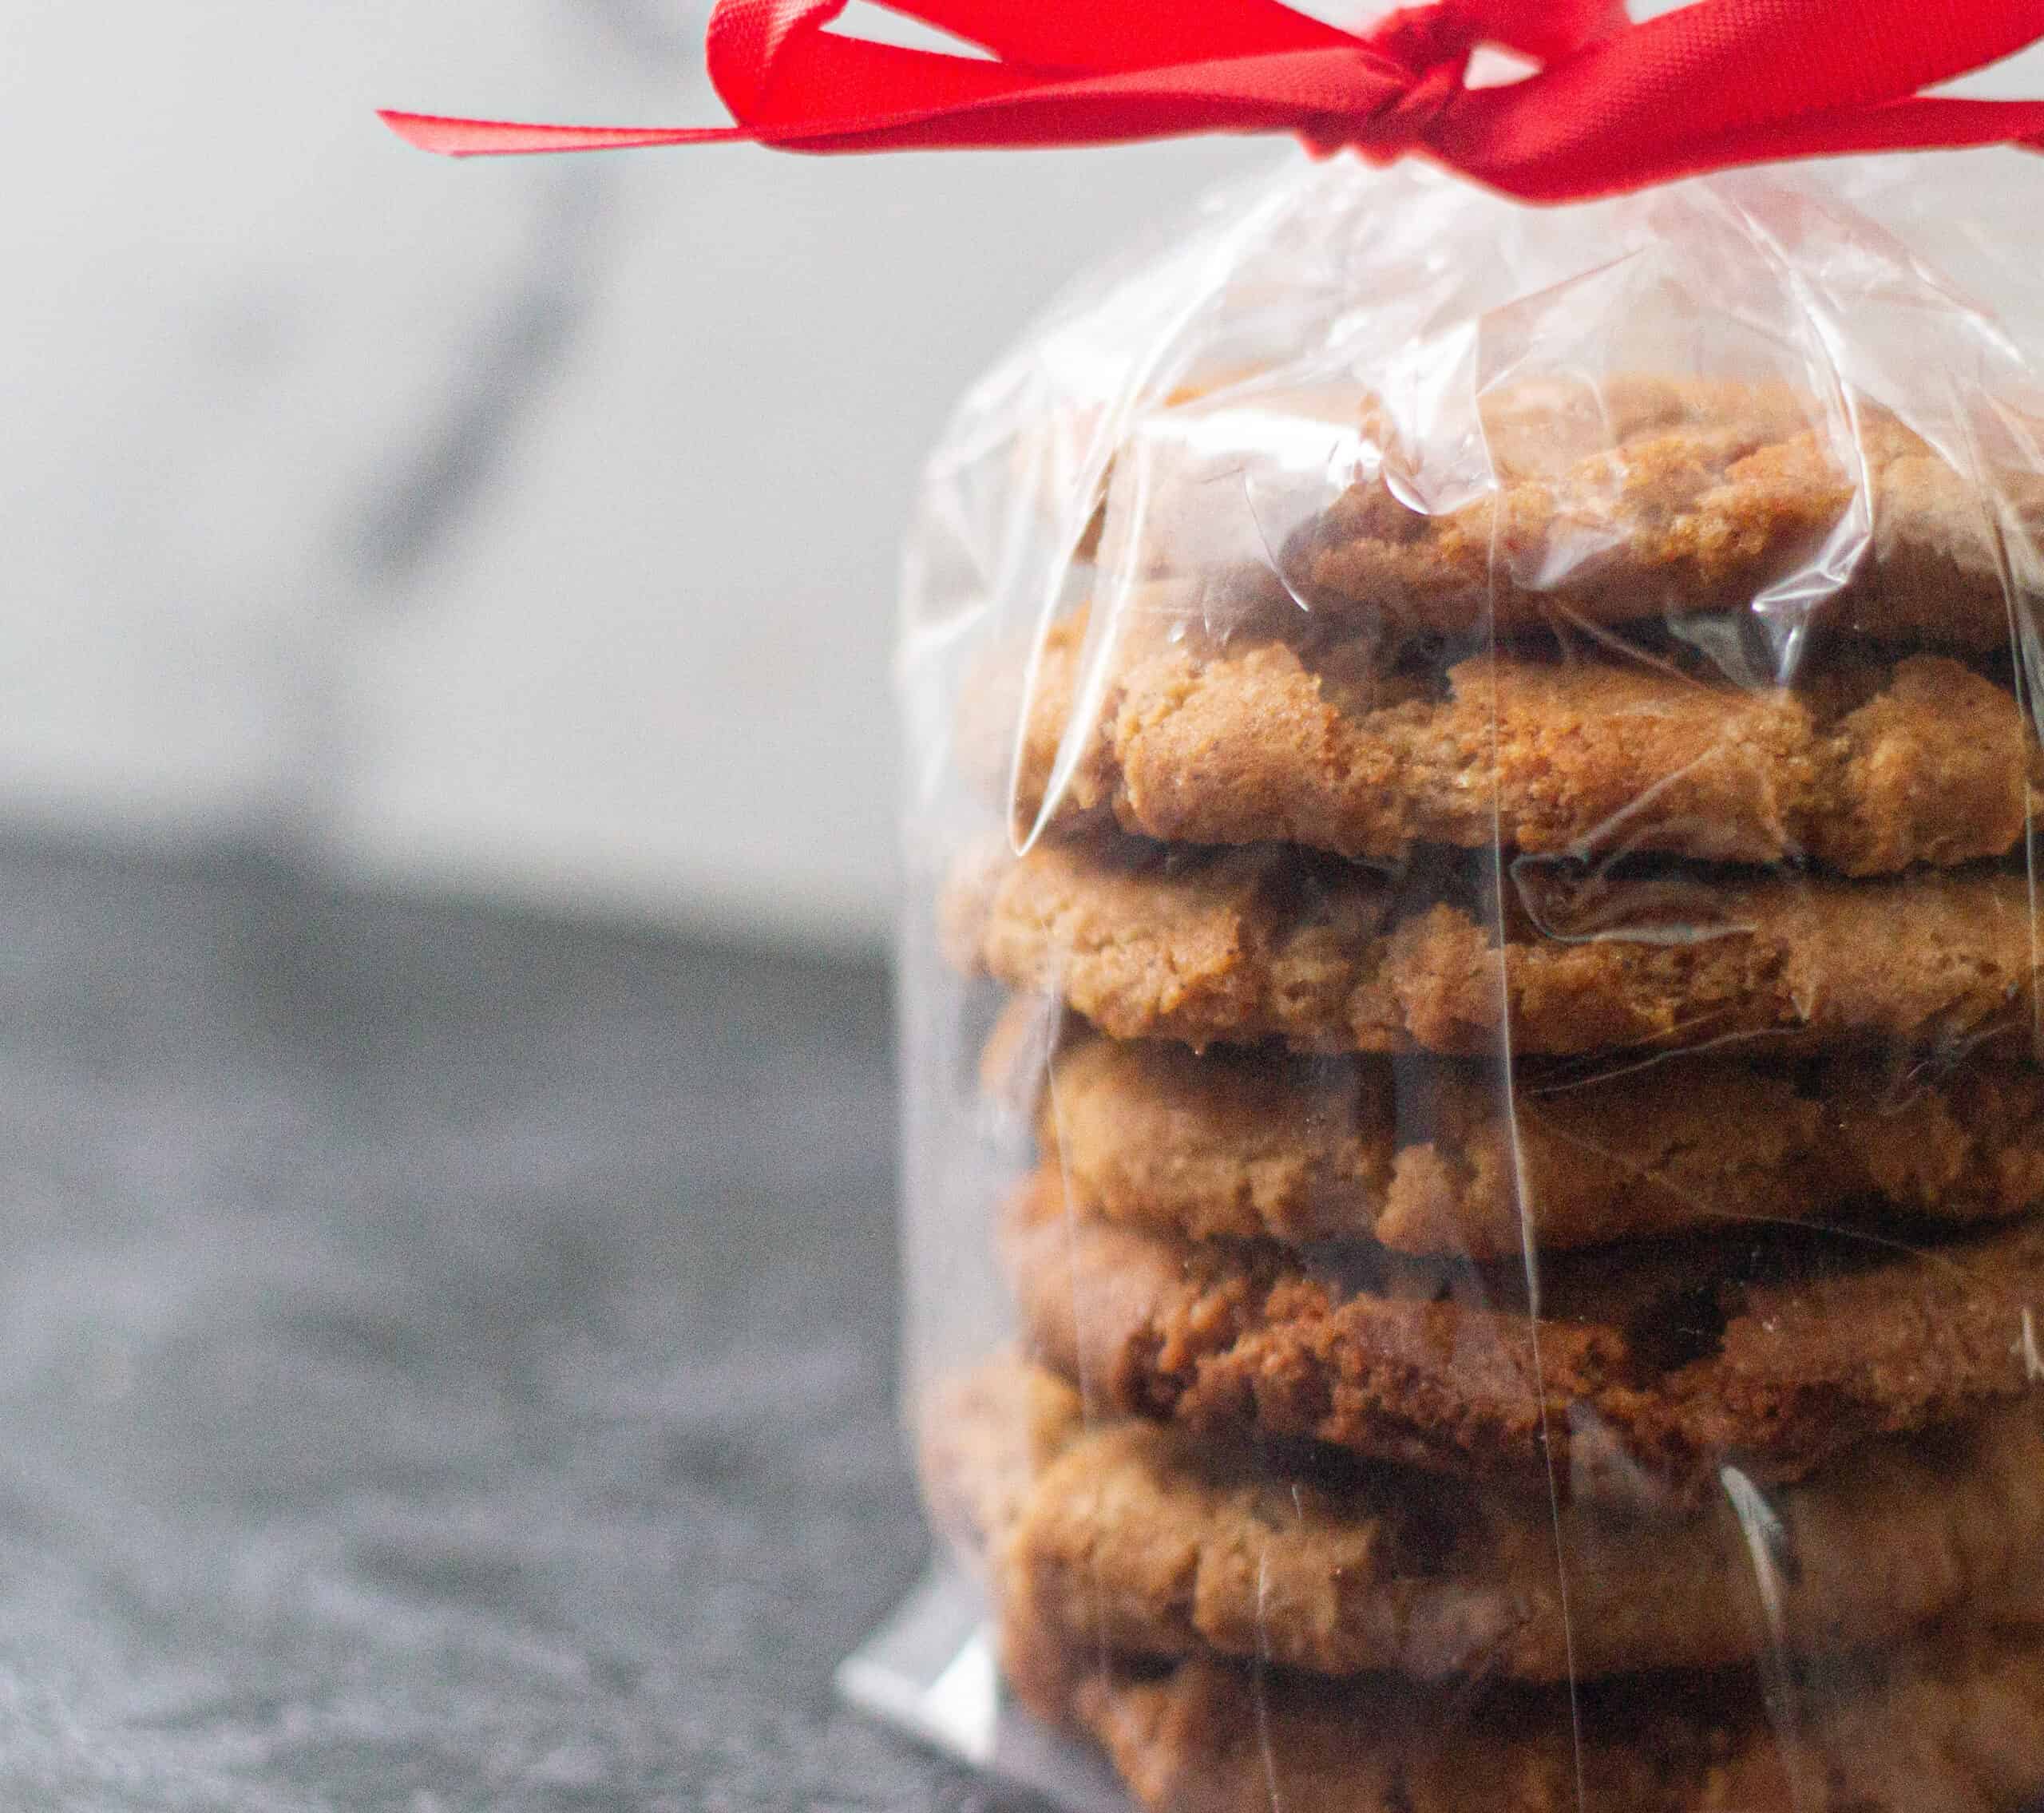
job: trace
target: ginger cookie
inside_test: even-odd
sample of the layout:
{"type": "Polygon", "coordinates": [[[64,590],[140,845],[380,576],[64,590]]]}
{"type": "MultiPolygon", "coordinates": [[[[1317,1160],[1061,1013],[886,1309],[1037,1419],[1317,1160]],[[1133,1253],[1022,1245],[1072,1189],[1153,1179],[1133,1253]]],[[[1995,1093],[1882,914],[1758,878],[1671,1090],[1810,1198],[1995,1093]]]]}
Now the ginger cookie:
{"type": "Polygon", "coordinates": [[[1373,627],[1456,636],[1493,631],[1504,639],[1554,624],[1683,623],[1705,614],[1743,614],[1783,636],[1812,631],[1981,651],[2007,651],[2026,597],[2008,577],[2005,539],[2044,535],[2044,484],[2020,453],[2000,459],[1968,448],[1969,471],[1866,398],[1823,398],[1781,385],[1709,382],[1637,374],[1589,384],[1536,379],[1464,398],[1432,399],[1423,421],[1357,388],[1340,426],[1327,400],[1298,410],[1290,393],[1243,385],[1143,418],[1117,461],[1141,466],[1143,482],[1109,496],[1102,563],[1147,576],[1256,568],[1313,610],[1351,616],[1373,627]]]}
{"type": "Polygon", "coordinates": [[[969,695],[961,740],[985,780],[1012,791],[1017,822],[1032,826],[1049,802],[1060,824],[1111,817],[1123,830],[1160,840],[1216,845],[1289,841],[1371,862],[1400,861],[1422,843],[1546,855],[1668,854],[1699,861],[1764,864],[1801,860],[1853,877],[1894,873],[1921,863],[1948,866],[2005,855],[2022,838],[2038,758],[2022,710],[2009,688],[1942,655],[1828,663],[1792,688],[1686,670],[1670,658],[1597,651],[1591,659],[1487,652],[1438,670],[1374,671],[1294,608],[1288,636],[1253,628],[1221,640],[1200,632],[1197,601],[1161,586],[1131,600],[1097,683],[1085,671],[1086,612],[1053,626],[1024,682],[969,695]],[[1068,775],[1056,770],[1060,744],[1082,718],[1091,730],[1068,775]],[[1013,699],[1027,691],[1018,750],[989,746],[1018,721],[1013,699]]]}
{"type": "Polygon", "coordinates": [[[1187,1241],[1072,1214],[1056,1174],[1045,1170],[1018,1190],[1003,1221],[1002,1248],[1032,1350],[1103,1411],[1175,1422],[1202,1435],[1314,1440],[1353,1454],[1476,1479],[1549,1482],[1567,1498],[1694,1501],[1733,1469],[1755,1485],[1800,1480],[1862,1443],[1968,1420],[2026,1394],[2044,1374],[2034,1307],[2044,1300],[2044,1221],[2032,1220],[1923,1249],[1847,1226],[1745,1229],[1735,1237],[1648,1243],[1545,1259],[1530,1283],[1523,1266],[1409,1258],[1361,1245],[1297,1251],[1263,1242],[1187,1241]]]}
{"type": "Polygon", "coordinates": [[[1854,1041],[1969,1048],[1994,1035],[2026,1042],[2039,953],[2026,877],[1991,870],[1923,871],[1880,883],[1678,869],[1590,872],[1523,861],[1508,868],[1501,906],[1490,900],[1480,864],[1446,877],[1418,871],[1400,878],[1277,845],[1212,851],[1120,841],[1040,843],[1018,860],[1001,847],[969,853],[954,871],[943,912],[945,946],[955,962],[1025,993],[1054,995],[1114,1038],[1172,1038],[1192,1045],[1278,1039],[1301,1051],[1497,1056],[1507,1045],[1520,1054],[1571,1055],[1638,1047],[1670,1051],[1760,1039],[1771,1053],[1854,1041]]]}
{"type": "Polygon", "coordinates": [[[2020,1597],[2044,1537],[2044,1405],[2024,1403],[1939,1436],[1868,1445],[1802,1484],[1670,1517],[1623,1517],[1382,1465],[1344,1463],[1300,1451],[1198,1443],[1179,1430],[1131,1419],[1087,1424],[1072,1387],[1012,1360],[1000,1360],[937,1397],[925,1418],[925,1475],[952,1530],[983,1544],[996,1596],[1028,1602],[1047,1636],[1064,1650],[1171,1661],[1217,1655],[1337,1676],[1386,1671],[1420,1679],[1499,1676],[1552,1683],[1646,1670],[1712,1669],[1785,1654],[1815,1655],[1874,1645],[1967,1608],[1975,1613],[2020,1597]]]}
{"type": "Polygon", "coordinates": [[[1018,1698],[1039,1716],[1095,1741],[1147,1813],[2030,1813],[2044,1786],[2044,1637],[2023,1626],[1947,1632],[1880,1657],[1807,1669],[1768,1692],[1752,1676],[1623,1677],[1569,1690],[1487,1683],[1420,1685],[1389,1676],[1341,1682],[1206,1660],[1149,1669],[1056,1650],[1013,1613],[1003,1625],[1004,1667],[1018,1698]]]}
{"type": "Polygon", "coordinates": [[[2008,1064],[1898,1069],[1853,1056],[1765,1070],[1733,1059],[1680,1057],[1577,1079],[1562,1069],[1519,1066],[1511,1084],[1480,1067],[1215,1047],[1201,1055],[1166,1041],[1111,1041],[1081,1031],[1067,1037],[1036,1082],[1038,1138],[1060,1166],[1072,1205],[1091,1215],[1194,1239],[1374,1240],[1401,1253],[1457,1254],[1480,1261],[1697,1229],[1737,1233],[1733,1223],[1821,1220],[1880,1205],[1897,1217],[1959,1224],[2010,1217],[2044,1205],[2044,1071],[2008,1064]]]}

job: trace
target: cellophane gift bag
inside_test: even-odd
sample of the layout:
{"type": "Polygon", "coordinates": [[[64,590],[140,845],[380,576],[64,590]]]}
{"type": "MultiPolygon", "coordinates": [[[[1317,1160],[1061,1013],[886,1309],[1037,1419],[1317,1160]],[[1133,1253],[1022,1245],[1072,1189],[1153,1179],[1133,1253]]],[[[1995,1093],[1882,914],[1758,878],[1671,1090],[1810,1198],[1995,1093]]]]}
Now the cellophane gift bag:
{"type": "Polygon", "coordinates": [[[2044,190],[2011,159],[1864,163],[1707,178],[1613,202],[1534,211],[1428,171],[1296,158],[1080,290],[965,400],[931,465],[905,562],[909,912],[903,965],[911,1419],[930,1514],[988,1621],[985,1654],[932,1674],[924,1727],[984,1756],[1001,1704],[1070,1740],[1030,1754],[1032,1779],[1070,1799],[1225,1812],[2013,1813],[2044,1792],[2044,1123],[2033,840],[2044,437],[2023,249],[2044,190]]]}

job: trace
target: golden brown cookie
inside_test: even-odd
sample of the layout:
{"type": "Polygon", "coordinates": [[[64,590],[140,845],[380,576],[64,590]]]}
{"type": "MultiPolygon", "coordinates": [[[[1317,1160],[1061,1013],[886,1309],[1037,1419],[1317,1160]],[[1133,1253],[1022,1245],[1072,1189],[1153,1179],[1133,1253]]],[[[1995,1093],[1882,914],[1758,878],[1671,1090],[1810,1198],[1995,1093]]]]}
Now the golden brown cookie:
{"type": "Polygon", "coordinates": [[[1019,751],[989,747],[1016,716],[984,691],[968,699],[964,745],[994,786],[1012,786],[1017,822],[1033,825],[1049,800],[1061,824],[1109,816],[1124,830],[1160,840],[1221,845],[1285,841],[1374,862],[1401,861],[1419,843],[1561,855],[1663,853],[1710,862],[1772,863],[1800,859],[1855,877],[1897,873],[1919,862],[1950,866],[2005,854],[2023,837],[2037,754],[2020,705],[2007,688],[1940,655],[1828,664],[1794,689],[1699,675],[1663,657],[1592,651],[1592,659],[1506,653],[1463,659],[1444,673],[1355,671],[1353,645],[1256,631],[1218,642],[1183,620],[1197,605],[1164,587],[1131,602],[1099,686],[1085,683],[1085,612],[1052,627],[1028,676],[1019,751]],[[1056,773],[1057,755],[1081,712],[1090,732],[1068,776],[1056,773]]]}
{"type": "Polygon", "coordinates": [[[1770,1051],[1852,1041],[1966,1047],[1996,1034],[2026,1042],[2039,951],[2026,877],[1991,871],[1921,872],[1880,883],[1678,869],[1593,873],[1521,862],[1508,871],[1501,947],[1495,908],[1484,905],[1479,878],[1414,874],[1402,880],[1278,845],[1207,852],[1126,841],[1040,844],[1019,860],[1002,848],[969,854],[956,870],[944,911],[945,945],[955,961],[1026,993],[1054,995],[1115,1038],[1170,1038],[1194,1045],[1279,1039],[1301,1051],[1497,1055],[1509,1036],[1518,1053],[1567,1055],[1642,1047],[1677,1051],[1757,1039],[1770,1051]]]}
{"type": "Polygon", "coordinates": [[[1622,1517],[1383,1466],[1331,1464],[1325,1456],[1193,1441],[1182,1431],[1128,1419],[1087,1425],[1075,1392],[1033,1369],[1004,1360],[939,1395],[924,1419],[925,1476],[935,1498],[983,1538],[996,1597],[1028,1603],[1049,1638],[1067,1651],[1176,1660],[1212,1653],[1338,1676],[1384,1670],[1423,1679],[1498,1675],[1551,1682],[1658,1669],[1707,1669],[1785,1654],[1812,1655],[1871,1646],[1964,1608],[2001,1607],[2035,1566],[2044,1528],[2044,1406],[2026,1403],[1939,1437],[1870,1445],[1803,1484],[1671,1517],[1622,1517]],[[1061,1427],[1051,1434],[1047,1409],[1061,1398],[1061,1427]]]}
{"type": "Polygon", "coordinates": [[[2044,1070],[2001,1064],[1900,1070],[1854,1057],[1767,1070],[1734,1059],[1678,1058],[1584,1078],[1522,1066],[1511,1088],[1482,1068],[1217,1046],[1200,1055],[1165,1041],[1111,1041],[1079,1031],[1057,1050],[1036,1095],[1039,1139],[1062,1168],[1068,1197],[1084,1213],[1188,1238],[1272,1238],[1289,1244],[1371,1238],[1400,1252],[1507,1259],[1531,1244],[1553,1250],[1749,1221],[1816,1221],[1880,1203],[1898,1216],[1957,1223],[2011,1217],[2044,1205],[2044,1070]]]}
{"type": "Polygon", "coordinates": [[[1468,1477],[1552,1483],[1570,1498],[1697,1497],[1731,1468],[1761,1486],[1796,1481],[1863,1442],[1969,1420],[2030,1391],[2044,1372],[2034,1316],[2044,1295],[2044,1222],[2034,1220],[1916,1250],[1887,1235],[1845,1228],[1754,1229],[1733,1238],[1650,1243],[1545,1259],[1530,1287],[1523,1268],[1406,1258],[1363,1246],[1297,1252],[1266,1243],[1189,1242],[1072,1214],[1055,1174],[1045,1170],[1016,1192],[1004,1223],[1002,1246],[1032,1350],[1105,1411],[1175,1421],[1202,1435],[1315,1440],[1356,1455],[1468,1477]]]}
{"type": "Polygon", "coordinates": [[[2010,648],[2015,604],[2005,575],[2004,536],[2044,534],[2044,481],[2026,461],[1966,449],[1967,471],[1865,398],[1826,400],[1788,387],[1622,374],[1595,384],[1547,379],[1501,386],[1472,400],[1441,399],[1423,425],[1358,391],[1346,426],[1320,432],[1316,460],[1304,457],[1301,432],[1332,412],[1324,400],[1301,413],[1285,394],[1243,385],[1139,422],[1131,442],[1145,481],[1111,497],[1103,541],[1107,564],[1148,573],[1206,572],[1236,564],[1269,568],[1284,590],[1317,611],[1349,613],[1372,626],[1459,636],[1492,627],[1504,638],[1550,625],[1680,622],[1703,613],[1742,612],[1775,625],[1985,651],[2010,648]]]}
{"type": "Polygon", "coordinates": [[[1099,1744],[1139,1806],[1153,1813],[2029,1813],[2044,1785],[2044,1639],[2027,1628],[1951,1632],[1879,1657],[1809,1671],[1767,1692],[1752,1676],[1622,1678],[1569,1692],[1487,1683],[1424,1687],[1387,1676],[1341,1683],[1206,1661],[1146,1670],[1098,1657],[1056,1653],[1012,1618],[1003,1633],[1009,1680],[1030,1709],[1099,1744]]]}

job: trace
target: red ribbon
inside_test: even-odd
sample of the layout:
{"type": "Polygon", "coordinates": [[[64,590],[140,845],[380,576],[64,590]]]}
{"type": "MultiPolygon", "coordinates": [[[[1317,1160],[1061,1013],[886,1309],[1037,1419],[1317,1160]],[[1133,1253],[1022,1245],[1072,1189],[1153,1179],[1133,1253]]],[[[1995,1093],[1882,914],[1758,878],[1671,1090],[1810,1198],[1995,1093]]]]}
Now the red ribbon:
{"type": "Polygon", "coordinates": [[[1702,0],[1640,25],[1627,22],[1622,0],[1444,0],[1399,11],[1358,36],[1264,0],[884,0],[885,5],[984,49],[984,57],[881,45],[830,31],[848,0],[719,0],[707,31],[708,70],[738,124],[701,129],[525,125],[386,112],[382,117],[414,145],[459,156],[743,141],[810,152],[1092,144],[1206,133],[1291,132],[1321,154],[1347,148],[1379,163],[1418,152],[1491,188],[1529,200],[1557,201],[1613,193],[1713,169],[1808,156],[2014,144],[2044,150],[2044,101],[1984,101],[1926,96],[1920,90],[1998,61],[2044,36],[2044,0],[1702,0]],[[1472,89],[1464,80],[1471,53],[1483,43],[1513,49],[1539,65],[1522,81],[1472,89]]]}

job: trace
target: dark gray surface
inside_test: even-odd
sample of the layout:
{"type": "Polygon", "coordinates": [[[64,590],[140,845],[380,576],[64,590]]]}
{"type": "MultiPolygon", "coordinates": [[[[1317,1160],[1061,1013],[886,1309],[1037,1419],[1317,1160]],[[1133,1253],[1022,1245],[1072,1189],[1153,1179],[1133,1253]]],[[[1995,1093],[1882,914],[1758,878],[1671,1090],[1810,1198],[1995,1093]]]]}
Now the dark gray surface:
{"type": "Polygon", "coordinates": [[[264,869],[180,870],[10,845],[0,854],[0,1218],[7,1302],[0,1328],[0,1806],[32,1807],[297,1809],[949,1807],[990,1803],[965,1777],[832,1706],[829,1671],[918,1574],[926,1550],[889,1404],[896,1305],[891,1081],[885,976],[465,911],[351,900],[264,869]]]}

